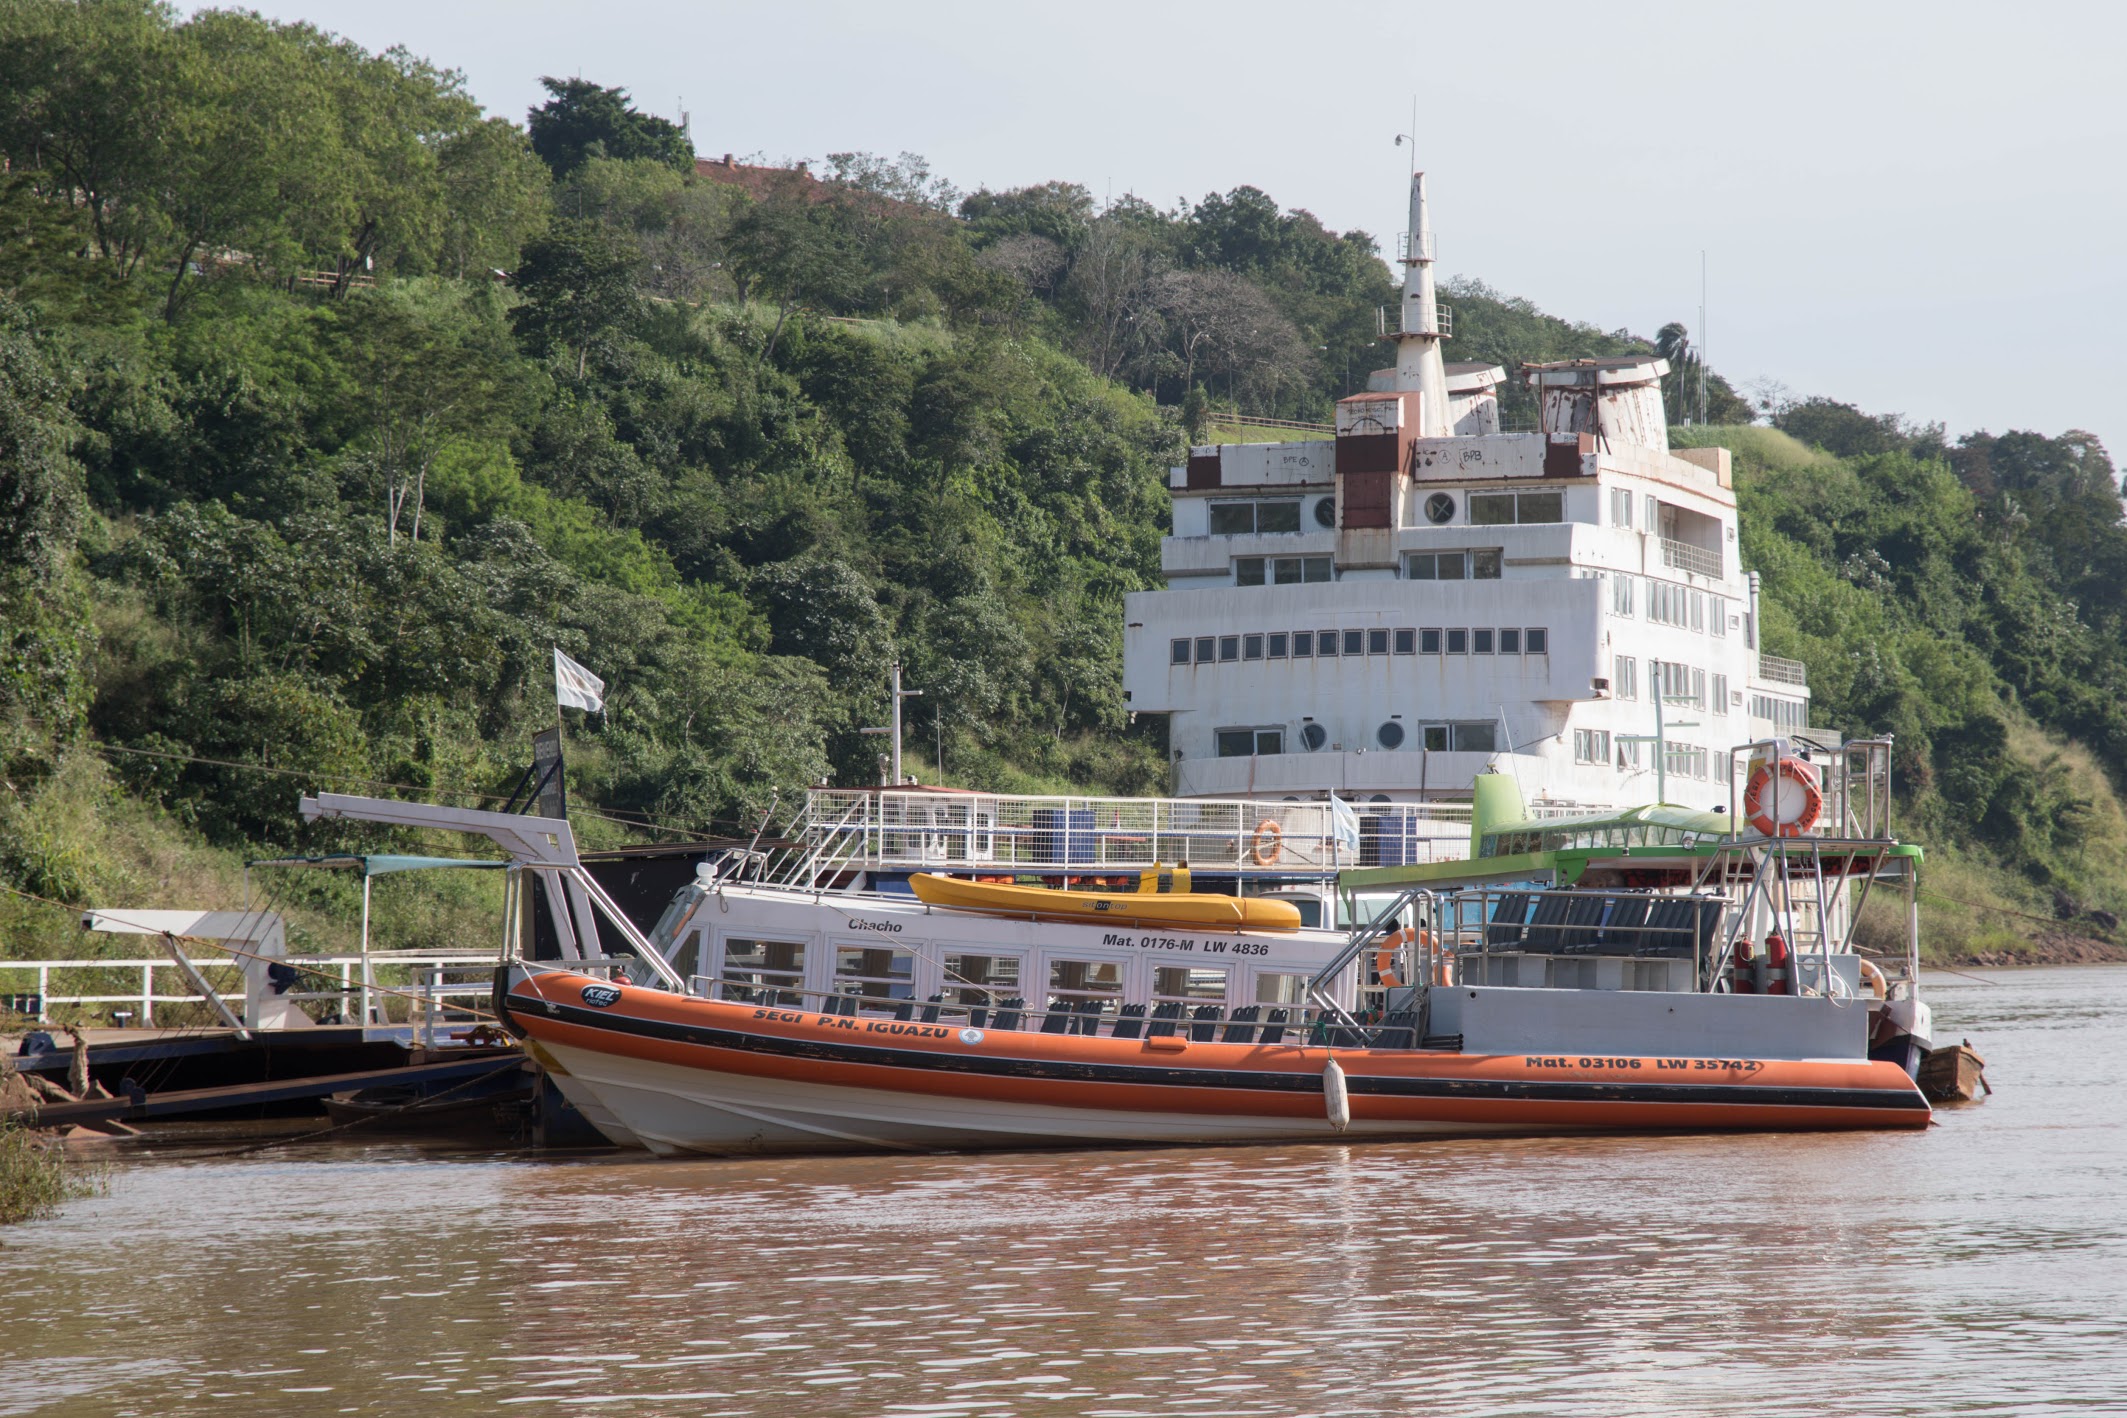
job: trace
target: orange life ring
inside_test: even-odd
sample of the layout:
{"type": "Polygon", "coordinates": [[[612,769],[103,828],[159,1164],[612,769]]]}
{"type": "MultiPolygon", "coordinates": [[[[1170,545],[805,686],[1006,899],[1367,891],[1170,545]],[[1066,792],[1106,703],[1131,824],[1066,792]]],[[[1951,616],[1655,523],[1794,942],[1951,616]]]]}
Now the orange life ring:
{"type": "Polygon", "coordinates": [[[1864,958],[1858,958],[1859,972],[1863,983],[1876,1000],[1885,1000],[1888,992],[1887,980],[1883,972],[1874,962],[1864,958]]]}
{"type": "Polygon", "coordinates": [[[1282,852],[1282,832],[1276,821],[1266,820],[1259,824],[1252,841],[1251,854],[1258,866],[1268,867],[1273,865],[1280,859],[1282,852]]]}
{"type": "Polygon", "coordinates": [[[1801,835],[1817,823],[1824,807],[1824,796],[1814,769],[1801,759],[1782,756],[1775,764],[1761,764],[1750,775],[1742,800],[1743,812],[1752,827],[1767,837],[1792,837],[1801,835]],[[1794,807],[1790,794],[1782,789],[1785,784],[1792,784],[1801,793],[1800,807],[1794,807]]]}
{"type": "Polygon", "coordinates": [[[1408,926],[1384,936],[1373,957],[1373,971],[1382,987],[1388,989],[1401,989],[1403,982],[1396,969],[1397,956],[1404,947],[1414,942],[1422,943],[1429,948],[1434,944],[1430,931],[1418,931],[1408,926]]]}

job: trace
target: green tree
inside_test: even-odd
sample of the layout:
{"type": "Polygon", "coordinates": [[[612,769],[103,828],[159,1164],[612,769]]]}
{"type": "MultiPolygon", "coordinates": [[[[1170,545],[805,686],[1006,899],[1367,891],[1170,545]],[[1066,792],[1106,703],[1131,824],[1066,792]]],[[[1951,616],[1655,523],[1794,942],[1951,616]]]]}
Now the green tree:
{"type": "Polygon", "coordinates": [[[526,247],[514,282],[525,298],[511,316],[518,335],[538,352],[574,351],[576,378],[583,379],[591,350],[605,347],[642,314],[637,282],[638,253],[598,223],[573,219],[558,221],[526,247]]]}
{"type": "Polygon", "coordinates": [[[684,132],[670,121],[635,110],[625,89],[602,87],[586,80],[545,78],[540,81],[550,95],[549,102],[529,112],[528,126],[533,149],[557,177],[566,177],[589,158],[650,159],[688,172],[693,168],[694,151],[684,132]]]}

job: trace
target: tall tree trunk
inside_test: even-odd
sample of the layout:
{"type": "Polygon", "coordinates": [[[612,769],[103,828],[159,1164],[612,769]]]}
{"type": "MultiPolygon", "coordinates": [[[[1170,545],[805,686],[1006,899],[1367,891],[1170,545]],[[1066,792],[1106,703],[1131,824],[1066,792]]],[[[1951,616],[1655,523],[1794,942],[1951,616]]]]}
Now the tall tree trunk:
{"type": "Polygon", "coordinates": [[[200,247],[196,239],[186,245],[180,255],[174,275],[166,297],[164,317],[166,323],[173,322],[178,304],[179,294],[192,254],[200,247]]]}

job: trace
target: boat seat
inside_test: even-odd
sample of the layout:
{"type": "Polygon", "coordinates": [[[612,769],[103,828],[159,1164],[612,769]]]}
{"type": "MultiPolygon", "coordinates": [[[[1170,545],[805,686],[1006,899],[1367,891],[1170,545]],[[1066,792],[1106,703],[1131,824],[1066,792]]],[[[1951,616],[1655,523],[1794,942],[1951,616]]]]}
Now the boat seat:
{"type": "Polygon", "coordinates": [[[1043,1013],[1039,1032],[1046,1034],[1060,1034],[1071,1032],[1074,1021],[1074,1004],[1069,1001],[1055,1002],[1043,1013]]]}
{"type": "Polygon", "coordinates": [[[1418,1018],[1415,1011],[1400,1010],[1389,1012],[1384,1018],[1381,1026],[1374,1031],[1373,1047],[1385,1049],[1409,1049],[1414,1047],[1417,1041],[1418,1018]]]}
{"type": "Polygon", "coordinates": [[[1269,1011],[1260,1042],[1266,1045],[1280,1043],[1286,1031],[1286,1026],[1290,1018],[1289,1011],[1283,1008],[1274,1008],[1269,1011]]]}
{"type": "Polygon", "coordinates": [[[1561,947],[1561,931],[1573,902],[1568,894],[1546,894],[1539,898],[1522,943],[1522,950],[1532,953],[1556,953],[1561,947]]]}
{"type": "Polygon", "coordinates": [[[1486,928],[1486,940],[1488,948],[1498,950],[1514,950],[1520,948],[1524,929],[1529,913],[1532,898],[1524,893],[1507,893],[1498,899],[1491,922],[1486,928]]]}
{"type": "Polygon", "coordinates": [[[1600,953],[1602,946],[1602,927],[1605,915],[1613,898],[1596,893],[1576,893],[1569,898],[1565,922],[1558,935],[1558,948],[1561,953],[1584,954],[1600,953]]]}
{"type": "Polygon", "coordinates": [[[914,1018],[915,1004],[913,1000],[902,1000],[895,1003],[891,1015],[894,1020],[906,1022],[914,1018]]]}
{"type": "Polygon", "coordinates": [[[1261,1013],[1261,1005],[1250,1005],[1235,1010],[1223,1034],[1222,1042],[1247,1044],[1254,1042],[1257,1021],[1261,1013]]]}
{"type": "Polygon", "coordinates": [[[1205,1005],[1196,1008],[1193,1013],[1189,1037],[1193,1041],[1211,1041],[1215,1039],[1219,1022],[1224,1014],[1223,1006],[1205,1005]]]}
{"type": "Polygon", "coordinates": [[[929,1024],[938,1022],[943,994],[934,994],[928,997],[920,1014],[918,1022],[929,1024]]]}
{"type": "Polygon", "coordinates": [[[1146,1006],[1140,1003],[1123,1004],[1111,1033],[1111,1037],[1119,1039],[1134,1039],[1140,1037],[1143,1029],[1146,1006]]]}
{"type": "Polygon", "coordinates": [[[823,1004],[822,1013],[832,1016],[852,1016],[856,1013],[858,1001],[855,996],[835,994],[827,997],[823,1004]]]}
{"type": "Polygon", "coordinates": [[[1109,1001],[1101,998],[1088,998],[1080,1002],[1073,1022],[1075,1034],[1097,1037],[1109,1001]]]}
{"type": "Polygon", "coordinates": [[[1647,895],[1629,894],[1610,898],[1610,911],[1602,932],[1602,941],[1607,954],[1638,954],[1648,942],[1645,928],[1654,903],[1647,895]]]}
{"type": "Polygon", "coordinates": [[[1176,1022],[1180,1019],[1184,1006],[1176,1001],[1157,1004],[1152,1011],[1146,1032],[1146,1037],[1173,1037],[1176,1032],[1176,1022]]]}
{"type": "Polygon", "coordinates": [[[987,1022],[990,1012],[987,1006],[969,1006],[968,1021],[969,1027],[980,1028],[987,1022]]]}
{"type": "Polygon", "coordinates": [[[990,1027],[1000,1030],[1016,1030],[1021,1028],[1026,1002],[1024,998],[1015,996],[1005,999],[1000,1006],[994,1021],[990,1027]]]}

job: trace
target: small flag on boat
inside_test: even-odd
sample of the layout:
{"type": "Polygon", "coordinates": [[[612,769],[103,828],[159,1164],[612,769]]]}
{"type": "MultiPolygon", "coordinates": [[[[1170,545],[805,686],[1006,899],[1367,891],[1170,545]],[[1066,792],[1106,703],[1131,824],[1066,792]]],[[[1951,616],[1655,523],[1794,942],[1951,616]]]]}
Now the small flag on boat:
{"type": "Polygon", "coordinates": [[[604,710],[605,682],[555,647],[553,652],[557,704],[595,712],[604,710]]]}

